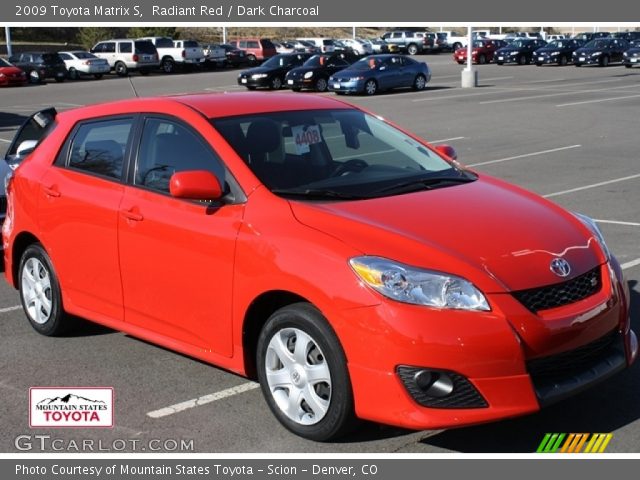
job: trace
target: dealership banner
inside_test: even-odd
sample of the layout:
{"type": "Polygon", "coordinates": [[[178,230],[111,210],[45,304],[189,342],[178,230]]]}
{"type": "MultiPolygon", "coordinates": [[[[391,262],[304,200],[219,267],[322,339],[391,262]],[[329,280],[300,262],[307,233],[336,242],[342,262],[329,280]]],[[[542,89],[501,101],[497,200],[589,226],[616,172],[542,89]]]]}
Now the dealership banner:
{"type": "Polygon", "coordinates": [[[118,0],[15,0],[0,3],[0,18],[5,25],[17,25],[47,23],[84,24],[97,22],[105,24],[122,23],[157,23],[251,24],[277,23],[281,24],[320,23],[379,24],[458,23],[494,23],[504,22],[536,24],[554,22],[621,22],[627,24],[640,24],[640,2],[610,0],[603,4],[592,0],[578,2],[547,0],[538,0],[534,2],[515,2],[511,0],[484,0],[480,2],[419,2],[412,0],[349,2],[338,0],[181,0],[135,0],[126,2],[118,0]]]}
{"type": "Polygon", "coordinates": [[[50,479],[54,478],[127,480],[131,478],[170,478],[201,479],[205,478],[251,480],[283,479],[300,480],[334,479],[379,480],[400,479],[407,480],[437,478],[457,479],[477,478],[480,470],[484,478],[512,478],[516,476],[520,480],[538,480],[542,478],[576,478],[585,479],[608,478],[615,472],[622,476],[622,472],[637,471],[640,466],[640,459],[586,461],[582,460],[552,460],[538,461],[531,459],[505,460],[499,463],[481,459],[377,459],[373,458],[357,460],[339,459],[278,459],[275,455],[268,459],[173,459],[161,458],[140,460],[136,459],[72,460],[39,459],[0,459],[0,476],[3,480],[24,479],[50,479]]]}

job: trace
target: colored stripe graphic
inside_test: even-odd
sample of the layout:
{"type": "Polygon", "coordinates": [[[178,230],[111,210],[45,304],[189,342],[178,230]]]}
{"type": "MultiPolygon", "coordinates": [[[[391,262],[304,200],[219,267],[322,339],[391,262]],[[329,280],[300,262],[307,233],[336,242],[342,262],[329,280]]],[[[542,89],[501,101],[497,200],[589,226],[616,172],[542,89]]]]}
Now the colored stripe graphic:
{"type": "Polygon", "coordinates": [[[604,453],[613,436],[611,433],[571,433],[567,434],[563,433],[547,433],[540,444],[537,449],[537,453],[604,453]]]}

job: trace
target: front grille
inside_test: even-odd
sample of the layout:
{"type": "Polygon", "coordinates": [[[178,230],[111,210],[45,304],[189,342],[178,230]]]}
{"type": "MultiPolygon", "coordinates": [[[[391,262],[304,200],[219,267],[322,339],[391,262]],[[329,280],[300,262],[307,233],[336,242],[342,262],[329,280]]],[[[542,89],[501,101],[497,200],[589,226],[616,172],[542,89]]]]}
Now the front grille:
{"type": "Polygon", "coordinates": [[[599,291],[601,287],[601,277],[600,266],[592,270],[569,281],[553,285],[537,288],[513,292],[514,297],[523,304],[526,308],[535,313],[542,310],[558,307],[573,303],[588,297],[599,291]]]}
{"type": "Polygon", "coordinates": [[[598,362],[608,355],[611,347],[615,345],[620,336],[618,332],[615,330],[608,334],[588,344],[569,351],[545,357],[529,360],[526,364],[528,372],[534,381],[546,380],[563,377],[568,377],[589,369],[591,365],[598,362]]]}
{"type": "Polygon", "coordinates": [[[485,408],[489,406],[486,401],[471,383],[464,377],[456,373],[448,371],[445,373],[453,380],[453,390],[449,396],[437,398],[428,395],[418,387],[414,379],[416,373],[424,369],[420,368],[407,366],[398,366],[397,372],[404,385],[408,392],[415,401],[421,405],[434,408],[485,408]]]}

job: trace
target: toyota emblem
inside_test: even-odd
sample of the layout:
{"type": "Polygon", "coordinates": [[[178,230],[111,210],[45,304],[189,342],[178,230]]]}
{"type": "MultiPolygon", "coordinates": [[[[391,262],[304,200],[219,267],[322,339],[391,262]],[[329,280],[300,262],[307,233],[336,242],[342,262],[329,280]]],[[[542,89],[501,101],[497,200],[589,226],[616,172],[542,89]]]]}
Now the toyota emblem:
{"type": "Polygon", "coordinates": [[[571,266],[565,259],[561,258],[556,258],[551,261],[550,266],[550,270],[556,275],[560,277],[566,277],[570,274],[571,270],[571,266]]]}

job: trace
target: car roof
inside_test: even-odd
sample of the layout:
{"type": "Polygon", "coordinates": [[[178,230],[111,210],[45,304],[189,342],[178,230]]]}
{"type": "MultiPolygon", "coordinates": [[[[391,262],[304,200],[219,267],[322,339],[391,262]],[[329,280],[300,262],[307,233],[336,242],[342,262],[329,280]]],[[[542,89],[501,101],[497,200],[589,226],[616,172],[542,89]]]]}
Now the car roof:
{"type": "Polygon", "coordinates": [[[344,109],[355,108],[339,100],[328,97],[311,95],[310,96],[287,93],[235,92],[233,93],[199,93],[171,96],[136,98],[87,106],[68,110],[59,114],[60,117],[69,117],[71,121],[120,113],[144,112],[161,107],[165,111],[169,112],[179,103],[194,110],[208,118],[216,118],[247,115],[260,113],[299,110],[344,109]]]}

